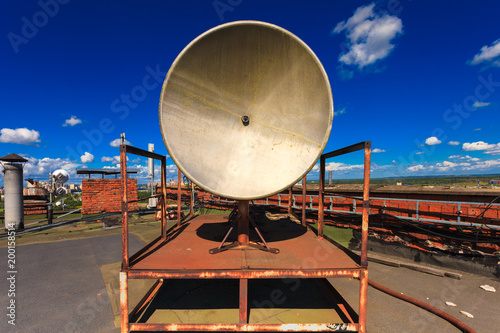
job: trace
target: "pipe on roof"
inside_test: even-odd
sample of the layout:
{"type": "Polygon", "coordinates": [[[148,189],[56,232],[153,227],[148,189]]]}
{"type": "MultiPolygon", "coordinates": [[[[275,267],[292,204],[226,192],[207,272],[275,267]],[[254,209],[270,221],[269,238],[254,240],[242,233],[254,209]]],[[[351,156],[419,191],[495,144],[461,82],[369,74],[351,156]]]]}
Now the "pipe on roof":
{"type": "Polygon", "coordinates": [[[432,313],[444,319],[453,325],[461,330],[466,333],[477,333],[476,331],[462,322],[456,318],[441,310],[437,308],[426,303],[411,297],[397,292],[386,287],[369,280],[368,282],[370,286],[383,292],[387,294],[415,305],[432,313]]]}

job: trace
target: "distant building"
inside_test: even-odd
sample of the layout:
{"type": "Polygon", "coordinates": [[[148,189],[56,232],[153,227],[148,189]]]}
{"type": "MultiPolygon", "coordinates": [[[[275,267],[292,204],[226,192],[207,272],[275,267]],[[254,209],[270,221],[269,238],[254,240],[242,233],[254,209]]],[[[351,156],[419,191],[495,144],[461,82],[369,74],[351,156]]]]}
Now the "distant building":
{"type": "Polygon", "coordinates": [[[33,188],[40,187],[39,181],[34,180],[30,178],[28,178],[26,179],[27,183],[27,186],[28,188],[35,187],[33,188]]]}
{"type": "Polygon", "coordinates": [[[28,178],[26,179],[27,183],[27,187],[23,187],[23,196],[27,198],[28,200],[35,199],[40,199],[49,195],[48,190],[40,186],[40,182],[36,180],[30,179],[32,178],[28,178]]]}
{"type": "Polygon", "coordinates": [[[79,184],[69,184],[69,188],[73,193],[73,191],[77,191],[81,190],[81,188],[79,184]]]}
{"type": "Polygon", "coordinates": [[[500,184],[500,180],[490,180],[489,184],[492,185],[498,185],[500,184]]]}

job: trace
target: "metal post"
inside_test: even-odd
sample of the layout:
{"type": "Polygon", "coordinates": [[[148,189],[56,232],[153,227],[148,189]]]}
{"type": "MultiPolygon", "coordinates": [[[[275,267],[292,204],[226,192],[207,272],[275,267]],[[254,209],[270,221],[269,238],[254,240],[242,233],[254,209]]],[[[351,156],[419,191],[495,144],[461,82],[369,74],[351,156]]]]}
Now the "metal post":
{"type": "Polygon", "coordinates": [[[181,220],[181,199],[182,193],[181,182],[182,184],[181,172],[179,168],[178,170],[178,183],[177,190],[178,194],[177,199],[177,226],[180,226],[181,220]]]}
{"type": "Polygon", "coordinates": [[[126,146],[121,144],[120,149],[120,162],[121,182],[122,200],[121,204],[122,218],[122,269],[128,269],[129,265],[129,260],[128,237],[128,202],[127,175],[126,146]]]}
{"type": "Polygon", "coordinates": [[[292,188],[293,190],[293,185],[289,188],[288,203],[288,214],[291,214],[292,212],[292,202],[293,192],[292,188]]]}
{"type": "Polygon", "coordinates": [[[318,206],[318,236],[323,238],[324,211],[324,194],[325,172],[325,157],[321,155],[320,162],[319,187],[319,193],[318,197],[319,201],[318,206]]]}
{"type": "Polygon", "coordinates": [[[119,272],[120,286],[120,301],[121,323],[121,333],[129,333],[129,323],[128,300],[128,278],[126,272],[119,272]]]}
{"type": "Polygon", "coordinates": [[[245,245],[249,243],[249,200],[240,200],[238,203],[238,242],[243,245],[245,245]]]}
{"type": "Polygon", "coordinates": [[[306,191],[307,183],[307,176],[306,174],[303,178],[302,183],[302,225],[305,226],[306,224],[306,197],[307,189],[306,191]]]}
{"type": "Polygon", "coordinates": [[[47,203],[47,216],[48,224],[52,224],[53,220],[53,204],[54,203],[51,202],[47,203]]]}
{"type": "MultiPolygon", "coordinates": [[[[53,182],[52,173],[49,173],[49,200],[51,204],[53,201],[53,182]]],[[[90,175],[89,173],[89,177],[90,179],[90,175]]]]}
{"type": "Polygon", "coordinates": [[[190,204],[190,215],[193,215],[194,213],[194,184],[195,183],[191,182],[191,187],[190,204]]]}
{"type": "Polygon", "coordinates": [[[360,288],[359,311],[359,328],[358,333],[366,333],[367,308],[367,301],[368,279],[368,269],[362,269],[360,277],[360,288]]]}
{"type": "Polygon", "coordinates": [[[369,208],[370,175],[371,151],[371,142],[365,142],[364,159],[364,172],[363,195],[363,201],[362,224],[361,247],[361,266],[367,267],[368,263],[367,253],[368,249],[368,230],[369,208]]]}
{"type": "Polygon", "coordinates": [[[247,312],[248,314],[248,279],[240,279],[240,289],[239,310],[239,323],[240,325],[244,325],[248,323],[247,312]]]}
{"type": "MultiPolygon", "coordinates": [[[[151,180],[151,195],[152,197],[155,193],[154,192],[154,159],[152,158],[148,158],[149,176],[151,180]]],[[[148,143],[148,151],[153,152],[154,152],[154,144],[152,143],[148,143]]]]}
{"type": "Polygon", "coordinates": [[[166,197],[167,199],[166,190],[166,158],[161,159],[161,195],[162,193],[161,200],[161,234],[162,238],[166,238],[166,197]]]}

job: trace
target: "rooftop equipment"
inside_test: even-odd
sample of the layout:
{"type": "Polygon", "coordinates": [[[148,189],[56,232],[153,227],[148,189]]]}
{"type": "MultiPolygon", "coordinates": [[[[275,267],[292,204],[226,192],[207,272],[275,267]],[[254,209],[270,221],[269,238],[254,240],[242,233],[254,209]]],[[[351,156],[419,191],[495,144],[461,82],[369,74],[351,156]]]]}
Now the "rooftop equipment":
{"type": "Polygon", "coordinates": [[[164,82],[159,105],[160,127],[169,155],[178,167],[177,208],[177,224],[167,229],[165,204],[161,205],[161,235],[134,255],[129,256],[128,233],[128,208],[127,183],[127,153],[161,160],[161,199],[163,204],[167,197],[165,156],[126,145],[120,146],[120,164],[122,184],[122,268],[120,274],[120,304],[122,332],[137,331],[352,331],[365,332],[366,319],[368,202],[371,142],[363,142],[325,154],[323,152],[329,138],[333,116],[333,102],[329,81],[320,61],[306,44],[287,30],[268,23],[252,21],[240,21],[221,25],[202,34],[187,45],[174,61],[164,82]],[[160,323],[152,323],[141,317],[161,292],[166,279],[239,279],[239,323],[177,323],[175,319],[160,323]],[[359,150],[365,151],[361,257],[356,256],[323,234],[325,159],[359,150]],[[292,279],[320,279],[336,301],[339,317],[319,323],[272,324],[253,321],[250,317],[248,279],[292,279]],[[304,212],[302,224],[286,221],[284,225],[277,223],[262,223],[261,227],[266,233],[260,233],[250,211],[249,201],[265,198],[290,188],[288,203],[289,213],[292,213],[292,186],[304,178],[302,208],[305,213],[306,182],[305,176],[320,159],[318,226],[316,233],[307,225],[304,212]],[[218,215],[192,216],[182,221],[181,210],[181,172],[196,185],[213,194],[237,201],[237,210],[230,215],[231,227],[218,215]],[[325,277],[350,277],[360,279],[359,317],[326,281],[325,277]],[[158,279],[130,313],[128,299],[128,279],[158,279]],[[224,246],[232,230],[238,230],[234,243],[224,246]],[[280,249],[269,247],[261,234],[270,235],[269,243],[279,244],[280,249]],[[320,247],[329,253],[320,260],[316,254],[320,247]],[[251,223],[257,233],[248,233],[251,223]],[[222,241],[218,248],[209,248],[220,241],[218,235],[222,241]],[[305,264],[314,258],[313,268],[305,264]]]}
{"type": "MultiPolygon", "coordinates": [[[[161,94],[159,110],[160,124],[164,142],[171,158],[186,177],[203,189],[226,198],[239,200],[238,241],[231,246],[253,246],[249,241],[249,200],[267,197],[282,191],[296,183],[310,171],[321,156],[329,137],[333,116],[333,103],[330,85],[323,66],[309,47],[296,36],[284,29],[268,23],[251,21],[240,21],[219,26],[204,33],[190,43],[178,56],[168,72],[161,94]]],[[[218,247],[213,253],[228,248],[218,247]]]]}

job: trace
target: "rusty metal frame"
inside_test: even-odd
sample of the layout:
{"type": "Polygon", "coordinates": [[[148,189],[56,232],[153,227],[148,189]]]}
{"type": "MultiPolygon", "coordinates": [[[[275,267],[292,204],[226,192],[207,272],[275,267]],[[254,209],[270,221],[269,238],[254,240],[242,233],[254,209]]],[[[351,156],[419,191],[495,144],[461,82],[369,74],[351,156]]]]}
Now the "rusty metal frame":
{"type": "MultiPolygon", "coordinates": [[[[134,309],[130,315],[128,313],[128,281],[129,277],[128,272],[130,262],[128,240],[128,200],[127,153],[155,159],[161,161],[161,192],[160,199],[162,203],[161,208],[161,239],[165,239],[167,234],[166,223],[166,156],[161,155],[134,147],[126,145],[120,145],[120,162],[121,184],[122,202],[121,200],[122,222],[122,269],[120,273],[120,298],[121,320],[122,332],[124,327],[128,330],[130,319],[134,318],[136,313],[142,310],[154,296],[163,282],[160,278],[154,285],[152,289],[148,292],[134,309]]],[[[133,257],[139,254],[137,252],[133,257]]]]}
{"type": "Polygon", "coordinates": [[[324,195],[326,159],[361,150],[364,150],[363,196],[362,225],[361,230],[361,255],[359,261],[361,268],[359,279],[360,283],[359,312],[359,332],[366,332],[367,304],[368,274],[368,234],[369,212],[369,193],[370,175],[371,153],[371,141],[364,141],[353,145],[330,152],[322,155],[320,160],[319,194],[318,217],[318,237],[324,238],[323,230],[324,224],[324,195]]]}
{"type": "MultiPolygon", "coordinates": [[[[183,229],[180,225],[181,174],[179,170],[177,187],[178,193],[177,224],[166,230],[166,205],[162,204],[161,219],[161,235],[137,253],[130,257],[128,251],[128,212],[127,189],[127,153],[148,157],[160,160],[162,164],[161,175],[161,199],[166,200],[166,157],[130,146],[122,145],[120,149],[120,163],[122,183],[122,239],[123,245],[122,252],[123,260],[120,275],[120,294],[121,332],[140,331],[208,331],[216,330],[223,331],[356,331],[364,333],[366,324],[366,293],[368,284],[366,246],[366,239],[362,238],[364,245],[362,249],[361,264],[351,268],[313,269],[288,269],[270,270],[262,269],[258,270],[242,269],[172,270],[167,268],[163,269],[143,270],[130,268],[137,262],[150,250],[174,238],[183,229]],[[263,278],[325,278],[327,277],[351,277],[360,279],[361,283],[360,294],[360,307],[359,316],[353,316],[354,311],[346,302],[340,310],[352,321],[347,323],[317,324],[248,324],[248,279],[263,278]],[[216,279],[239,279],[240,289],[239,324],[162,324],[140,323],[135,322],[160,289],[165,279],[181,279],[179,278],[216,279]],[[140,279],[155,279],[158,280],[129,314],[128,283],[129,278],[140,279]]],[[[321,157],[320,196],[324,191],[324,179],[325,159],[345,153],[365,148],[365,185],[369,184],[370,142],[365,142],[326,154],[321,157]]],[[[323,217],[320,213],[318,219],[318,236],[341,247],[323,234],[323,217]]],[[[367,233],[368,196],[364,201],[363,232],[367,233]]],[[[288,204],[291,211],[293,192],[290,187],[288,204]]],[[[305,224],[305,200],[303,200],[302,217],[305,224]]],[[[303,186],[303,197],[304,199],[307,186],[303,186]]],[[[307,181],[304,176],[303,183],[307,181]]]]}
{"type": "Polygon", "coordinates": [[[120,145],[120,158],[121,184],[122,200],[121,204],[122,218],[122,269],[128,269],[129,265],[128,229],[128,202],[127,165],[127,153],[128,153],[154,159],[161,161],[161,195],[160,199],[162,200],[161,221],[161,237],[166,238],[166,207],[165,203],[166,193],[166,157],[158,154],[127,145],[120,145]]]}

